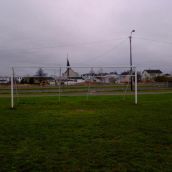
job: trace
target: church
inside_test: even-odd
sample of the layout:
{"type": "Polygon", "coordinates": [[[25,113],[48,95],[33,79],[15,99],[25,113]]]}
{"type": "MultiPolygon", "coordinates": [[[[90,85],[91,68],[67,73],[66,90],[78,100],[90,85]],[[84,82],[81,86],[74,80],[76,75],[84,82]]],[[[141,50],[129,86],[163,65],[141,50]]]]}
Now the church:
{"type": "Polygon", "coordinates": [[[75,72],[70,66],[69,60],[67,58],[67,68],[65,72],[63,73],[63,77],[66,79],[70,79],[68,80],[73,79],[81,79],[81,75],[80,77],[79,73],[75,72]]]}

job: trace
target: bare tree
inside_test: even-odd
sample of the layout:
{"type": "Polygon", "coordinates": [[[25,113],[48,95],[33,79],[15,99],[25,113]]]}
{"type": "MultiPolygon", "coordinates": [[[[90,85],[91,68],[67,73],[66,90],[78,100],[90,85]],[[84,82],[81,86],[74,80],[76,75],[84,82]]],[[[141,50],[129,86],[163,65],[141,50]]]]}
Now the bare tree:
{"type": "Polygon", "coordinates": [[[37,71],[35,76],[42,77],[48,76],[47,75],[47,74],[43,72],[45,71],[41,68],[39,68],[38,71],[37,71]]]}

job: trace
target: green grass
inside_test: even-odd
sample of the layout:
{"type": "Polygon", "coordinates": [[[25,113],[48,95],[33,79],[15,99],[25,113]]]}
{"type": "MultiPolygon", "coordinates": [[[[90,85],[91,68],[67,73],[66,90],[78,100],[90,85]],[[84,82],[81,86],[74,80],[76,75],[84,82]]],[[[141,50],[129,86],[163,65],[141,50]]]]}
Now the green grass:
{"type": "Polygon", "coordinates": [[[19,99],[16,109],[12,110],[9,108],[10,98],[0,98],[0,171],[18,171],[16,172],[32,171],[36,172],[41,171],[104,171],[156,171],[172,171],[172,94],[164,94],[160,95],[139,95],[139,105],[134,105],[132,96],[127,96],[125,100],[119,96],[107,96],[89,97],[88,102],[85,97],[62,97],[60,104],[57,97],[25,97],[19,99]]]}

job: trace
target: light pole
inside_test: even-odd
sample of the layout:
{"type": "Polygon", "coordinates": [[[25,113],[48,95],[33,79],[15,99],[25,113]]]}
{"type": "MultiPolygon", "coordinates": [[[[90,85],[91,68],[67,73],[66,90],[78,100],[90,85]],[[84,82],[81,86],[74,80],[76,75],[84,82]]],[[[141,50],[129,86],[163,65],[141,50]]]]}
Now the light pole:
{"type": "Polygon", "coordinates": [[[130,68],[131,66],[130,73],[131,77],[130,77],[131,91],[133,90],[133,85],[132,72],[132,64],[133,66],[132,61],[132,33],[136,31],[134,30],[132,30],[130,36],[129,35],[130,49],[130,68]]]}

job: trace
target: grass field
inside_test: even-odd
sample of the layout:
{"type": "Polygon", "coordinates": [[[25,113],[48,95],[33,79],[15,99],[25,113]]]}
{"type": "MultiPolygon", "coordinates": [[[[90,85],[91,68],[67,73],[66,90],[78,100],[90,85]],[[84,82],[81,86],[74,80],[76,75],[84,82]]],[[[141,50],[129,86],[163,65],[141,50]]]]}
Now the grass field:
{"type": "Polygon", "coordinates": [[[159,172],[172,171],[172,94],[163,94],[159,95],[139,95],[139,104],[135,106],[133,96],[126,96],[125,100],[119,96],[107,96],[89,97],[88,101],[82,97],[62,97],[60,104],[57,97],[23,97],[19,99],[16,109],[12,110],[9,108],[10,102],[10,98],[0,98],[0,172],[13,171],[22,172],[35,171],[33,172],[46,171],[50,172],[55,171],[108,171],[152,171],[159,172]]]}

